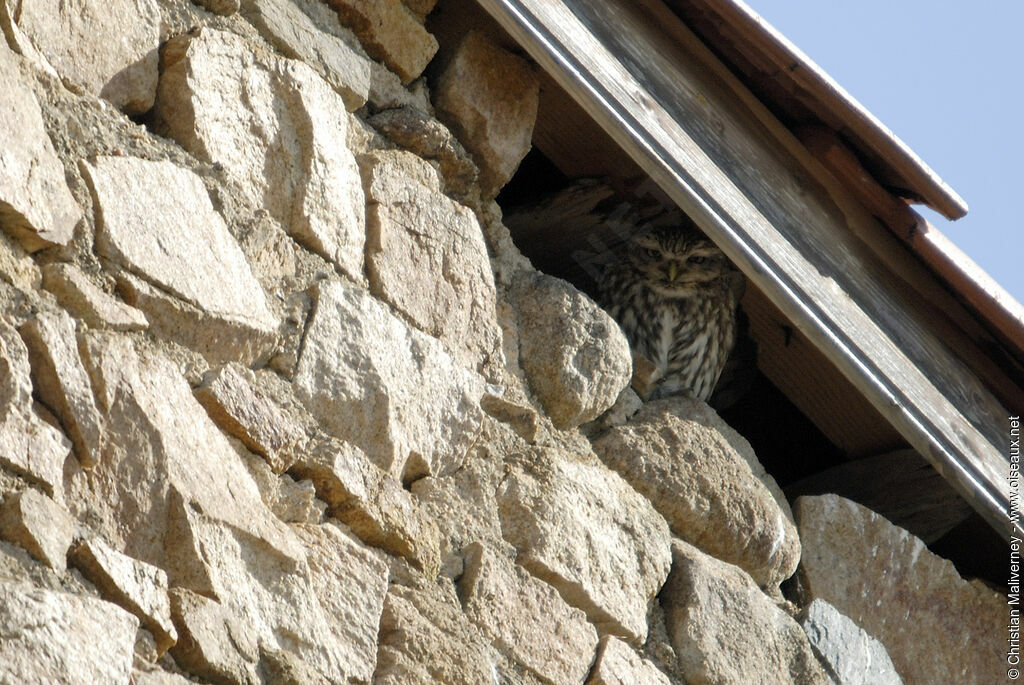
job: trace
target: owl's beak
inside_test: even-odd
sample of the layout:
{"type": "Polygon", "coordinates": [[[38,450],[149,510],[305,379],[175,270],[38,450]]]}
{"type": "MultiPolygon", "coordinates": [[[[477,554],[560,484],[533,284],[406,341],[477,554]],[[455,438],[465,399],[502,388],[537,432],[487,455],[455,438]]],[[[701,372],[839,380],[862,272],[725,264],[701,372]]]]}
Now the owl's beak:
{"type": "Polygon", "coordinates": [[[678,272],[676,263],[670,263],[668,266],[668,273],[670,281],[675,281],[678,272]]]}

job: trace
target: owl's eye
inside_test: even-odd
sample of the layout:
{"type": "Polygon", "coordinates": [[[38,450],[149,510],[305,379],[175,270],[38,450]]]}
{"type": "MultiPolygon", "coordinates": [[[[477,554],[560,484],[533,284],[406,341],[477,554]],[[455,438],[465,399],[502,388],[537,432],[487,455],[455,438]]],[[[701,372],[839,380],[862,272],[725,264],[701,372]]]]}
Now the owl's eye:
{"type": "Polygon", "coordinates": [[[653,258],[659,257],[660,255],[659,251],[653,248],[649,248],[645,250],[645,251],[647,255],[653,258]]]}
{"type": "Polygon", "coordinates": [[[702,264],[708,261],[708,258],[703,256],[692,256],[687,260],[691,263],[696,264],[702,264]]]}

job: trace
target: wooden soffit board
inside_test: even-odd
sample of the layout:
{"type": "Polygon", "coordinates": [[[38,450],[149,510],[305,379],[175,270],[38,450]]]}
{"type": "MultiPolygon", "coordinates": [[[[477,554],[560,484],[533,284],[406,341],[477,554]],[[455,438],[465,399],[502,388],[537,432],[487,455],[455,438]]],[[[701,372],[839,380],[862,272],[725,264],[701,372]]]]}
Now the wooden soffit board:
{"type": "Polygon", "coordinates": [[[1009,534],[1008,459],[997,445],[1007,446],[1007,412],[934,331],[929,320],[890,285],[892,278],[859,235],[876,220],[827,183],[804,147],[659,0],[476,0],[716,243],[758,288],[853,385],[996,529],[1009,534]]]}

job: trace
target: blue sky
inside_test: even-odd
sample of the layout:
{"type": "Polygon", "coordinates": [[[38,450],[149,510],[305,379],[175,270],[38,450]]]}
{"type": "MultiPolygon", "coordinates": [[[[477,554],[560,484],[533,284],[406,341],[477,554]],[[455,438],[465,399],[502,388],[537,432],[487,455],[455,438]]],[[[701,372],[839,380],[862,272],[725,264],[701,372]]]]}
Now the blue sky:
{"type": "Polygon", "coordinates": [[[1024,3],[1019,0],[984,0],[974,3],[951,0],[746,0],[749,5],[827,72],[904,141],[969,204],[968,216],[952,223],[929,211],[924,215],[1018,300],[1024,301],[1024,216],[1016,204],[1024,195],[1024,15],[1024,3]]]}

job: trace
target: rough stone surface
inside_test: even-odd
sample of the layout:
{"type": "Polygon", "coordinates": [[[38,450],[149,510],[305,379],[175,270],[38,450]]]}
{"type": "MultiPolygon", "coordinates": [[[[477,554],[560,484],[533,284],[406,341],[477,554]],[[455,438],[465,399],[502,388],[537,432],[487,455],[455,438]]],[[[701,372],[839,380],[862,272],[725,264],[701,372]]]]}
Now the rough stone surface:
{"type": "Polygon", "coordinates": [[[458,468],[479,430],[482,413],[478,405],[485,384],[479,376],[459,366],[436,340],[405,325],[363,291],[336,281],[321,283],[315,312],[308,329],[295,377],[296,392],[316,418],[335,435],[358,446],[392,476],[411,480],[424,475],[446,473],[458,468]]]}
{"type": "Polygon", "coordinates": [[[536,272],[523,271],[516,280],[510,294],[518,311],[519,325],[519,360],[531,388],[556,426],[560,428],[572,428],[596,418],[613,405],[621,392],[629,384],[632,366],[628,342],[615,322],[593,301],[562,280],[536,272]]]}
{"type": "Polygon", "coordinates": [[[512,468],[497,490],[503,536],[518,549],[518,561],[532,574],[554,586],[569,604],[581,609],[603,634],[614,634],[641,644],[647,635],[646,617],[649,605],[668,575],[671,560],[668,526],[659,514],[618,476],[591,457],[578,458],[543,449],[512,468]]]}
{"type": "Polygon", "coordinates": [[[275,339],[276,321],[241,249],[214,208],[198,175],[168,162],[153,162],[135,158],[99,157],[94,164],[82,163],[97,206],[97,251],[127,271],[144,280],[143,284],[132,289],[137,305],[149,314],[154,331],[219,358],[227,351],[248,360],[260,357],[275,339]],[[145,297],[145,283],[200,310],[200,321],[189,321],[170,308],[167,298],[145,297]]]}
{"type": "Polygon", "coordinates": [[[230,364],[210,373],[194,393],[214,422],[226,432],[242,441],[248,449],[264,457],[276,473],[282,473],[294,462],[299,445],[305,441],[305,433],[299,425],[277,406],[255,385],[252,372],[236,364],[230,364]]]}
{"type": "Polygon", "coordinates": [[[153,104],[157,81],[160,22],[159,6],[155,0],[80,0],[74,4],[51,0],[22,1],[4,0],[0,5],[0,24],[7,24],[13,19],[21,33],[73,88],[101,96],[130,115],[147,111],[153,104]]]}
{"type": "Polygon", "coordinates": [[[434,98],[439,117],[454,131],[462,143],[472,154],[480,170],[481,193],[485,197],[494,197],[511,177],[530,148],[539,100],[539,80],[528,63],[493,43],[480,32],[472,31],[465,36],[439,79],[434,98]]]}
{"type": "Polygon", "coordinates": [[[33,408],[29,358],[27,349],[15,329],[0,318],[0,463],[42,487],[47,494],[59,502],[63,499],[63,466],[72,445],[61,432],[39,418],[33,408]]]}
{"type": "Polygon", "coordinates": [[[672,545],[673,559],[672,572],[661,594],[668,630],[678,661],[687,683],[760,683],[764,685],[788,685],[792,683],[826,685],[828,680],[817,661],[799,624],[763,594],[749,576],[738,568],[709,556],[685,542],[677,540],[672,545]]]}
{"type": "Polygon", "coordinates": [[[437,0],[403,0],[404,4],[414,13],[421,22],[425,19],[428,14],[432,11],[436,4],[437,0]]]}
{"type": "Polygon", "coordinates": [[[95,284],[76,266],[64,263],[53,263],[42,267],[42,286],[54,295],[64,309],[91,328],[107,328],[112,330],[129,331],[145,330],[148,326],[148,321],[141,311],[124,303],[112,295],[108,294],[95,284]]]}
{"type": "Polygon", "coordinates": [[[196,0],[196,2],[212,13],[223,16],[230,16],[237,12],[240,8],[240,0],[196,0]]]}
{"type": "Polygon", "coordinates": [[[447,191],[462,196],[470,194],[478,176],[477,168],[469,154],[451,131],[440,122],[415,107],[407,106],[384,110],[367,120],[371,125],[398,145],[426,159],[436,161],[447,191]]]}
{"type": "Polygon", "coordinates": [[[437,682],[455,685],[477,685],[494,682],[496,658],[483,635],[468,620],[461,610],[454,592],[420,579],[412,585],[392,584],[386,596],[380,624],[380,645],[378,653],[378,666],[372,685],[430,685],[437,682]]]}
{"type": "Polygon", "coordinates": [[[241,12],[246,19],[255,25],[262,35],[287,57],[303,61],[321,75],[343,99],[349,111],[354,111],[365,104],[369,95],[371,80],[371,70],[370,61],[339,38],[321,30],[311,18],[291,0],[242,0],[241,12]]]}
{"type": "Polygon", "coordinates": [[[178,36],[165,46],[156,115],[160,123],[174,139],[203,160],[221,164],[240,191],[269,212],[297,240],[339,266],[349,277],[362,279],[365,219],[363,190],[354,157],[344,144],[350,121],[344,102],[311,68],[302,63],[273,55],[234,34],[204,28],[197,34],[178,36]]]}
{"type": "Polygon", "coordinates": [[[90,382],[79,356],[74,320],[64,312],[56,313],[40,313],[21,327],[20,332],[29,352],[34,387],[42,402],[56,414],[74,446],[80,462],[85,466],[92,466],[99,457],[102,428],[102,421],[95,403],[90,382]]]}
{"type": "Polygon", "coordinates": [[[138,624],[137,619],[115,605],[98,599],[38,588],[19,587],[5,581],[0,581],[0,663],[2,667],[2,680],[6,683],[58,683],[70,685],[78,683],[127,683],[132,669],[133,652],[138,624]]]}
{"type": "Polygon", "coordinates": [[[397,74],[405,84],[418,77],[437,51],[438,45],[433,36],[427,32],[420,21],[401,0],[327,0],[329,5],[337,11],[341,21],[355,32],[371,57],[381,61],[397,74]]]}
{"type": "Polygon", "coordinates": [[[177,632],[171,620],[166,573],[161,569],[119,553],[97,538],[80,543],[70,554],[73,563],[99,590],[103,597],[136,616],[155,638],[158,652],[163,653],[177,641],[177,632]]]}
{"type": "Polygon", "coordinates": [[[800,621],[812,647],[830,677],[836,685],[902,685],[902,680],[897,673],[884,647],[847,617],[840,613],[830,603],[816,598],[802,612],[800,621]]]}
{"type": "Polygon", "coordinates": [[[331,619],[343,650],[341,655],[347,678],[367,683],[372,677],[376,664],[378,627],[388,586],[388,568],[381,553],[366,547],[333,525],[300,525],[293,528],[306,546],[314,590],[331,619]]]}
{"type": "Polygon", "coordinates": [[[370,461],[363,451],[351,444],[329,439],[314,442],[292,467],[292,472],[313,481],[318,494],[329,506],[331,515],[344,523],[363,541],[407,559],[428,576],[436,575],[440,564],[439,533],[437,526],[423,511],[415,499],[399,483],[370,461]]]}
{"type": "Polygon", "coordinates": [[[547,683],[582,683],[589,670],[597,643],[597,633],[582,611],[568,606],[553,588],[531,576],[520,567],[489,550],[478,542],[467,548],[466,570],[460,581],[460,595],[466,614],[504,655],[525,666],[547,683]]]}
{"type": "Polygon", "coordinates": [[[252,635],[221,605],[213,600],[183,588],[175,588],[170,591],[171,612],[181,638],[171,652],[177,662],[194,674],[216,683],[238,683],[244,685],[255,685],[260,682],[256,667],[259,655],[258,645],[252,635]]]}
{"type": "Polygon", "coordinates": [[[74,537],[75,522],[67,511],[49,498],[33,489],[26,489],[7,498],[0,508],[0,537],[20,546],[58,572],[66,570],[66,555],[74,537]]]}
{"type": "Polygon", "coordinates": [[[86,338],[86,363],[108,421],[109,445],[76,503],[79,508],[88,507],[93,520],[110,542],[131,556],[166,570],[171,585],[219,598],[219,605],[256,643],[292,652],[328,678],[343,679],[346,666],[342,647],[314,593],[304,547],[294,533],[270,512],[241,459],[199,404],[177,369],[161,356],[137,354],[126,340],[115,335],[90,333],[86,338]]]}
{"type": "Polygon", "coordinates": [[[642,657],[624,642],[612,636],[606,636],[601,639],[596,662],[586,685],[671,685],[669,678],[652,663],[642,657]]]}
{"type": "MultiPolygon", "coordinates": [[[[0,210],[0,228],[17,238],[26,250],[35,251],[53,244],[66,244],[72,237],[74,229],[82,214],[65,181],[63,168],[45,128],[40,107],[24,76],[18,57],[0,43],[0,82],[4,83],[4,96],[0,102],[0,210]]],[[[11,0],[4,0],[0,5],[0,12],[6,12],[4,3],[11,0]]]]}
{"type": "Polygon", "coordinates": [[[499,347],[500,334],[495,319],[495,286],[481,229],[473,213],[442,194],[437,173],[427,162],[408,152],[374,152],[362,158],[369,202],[367,229],[367,267],[372,293],[407,316],[420,329],[438,338],[454,356],[465,360],[467,366],[479,368],[499,347]]]}
{"type": "Polygon", "coordinates": [[[758,464],[754,472],[750,461],[756,461],[748,443],[726,426],[708,406],[694,399],[679,397],[648,403],[627,424],[611,429],[594,443],[594,451],[641,493],[645,495],[666,519],[675,534],[714,556],[744,569],[762,586],[776,585],[793,574],[800,558],[800,544],[788,505],[775,499],[763,481],[770,478],[758,464]]]}
{"type": "Polygon", "coordinates": [[[808,600],[822,598],[884,645],[898,673],[908,685],[940,682],[993,683],[1005,679],[1006,622],[1008,614],[1006,597],[979,582],[962,580],[951,563],[932,554],[919,539],[858,504],[834,495],[798,498],[794,509],[804,550],[798,577],[808,600]],[[921,658],[921,644],[930,644],[939,635],[957,635],[957,641],[945,640],[942,649],[929,650],[928,659],[921,658]]]}

